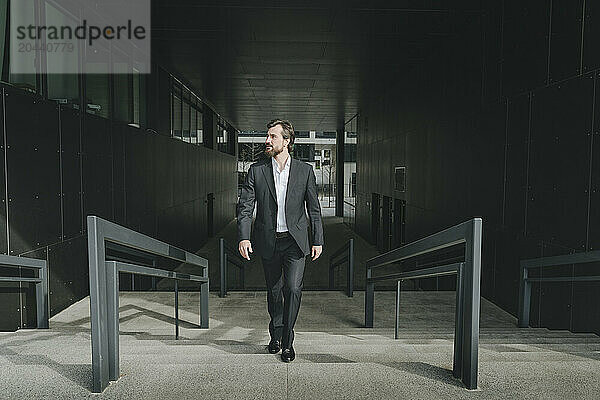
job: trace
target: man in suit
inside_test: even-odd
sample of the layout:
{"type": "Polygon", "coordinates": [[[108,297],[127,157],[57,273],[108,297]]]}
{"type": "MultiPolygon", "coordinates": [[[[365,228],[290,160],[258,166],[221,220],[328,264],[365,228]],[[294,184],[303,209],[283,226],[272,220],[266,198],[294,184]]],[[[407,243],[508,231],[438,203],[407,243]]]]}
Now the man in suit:
{"type": "Polygon", "coordinates": [[[294,361],[295,353],[292,345],[294,337],[293,327],[296,321],[300,305],[305,258],[309,253],[314,261],[321,255],[323,243],[323,230],[320,205],[317,195],[315,174],[311,165],[291,158],[290,154],[294,141],[294,129],[289,121],[276,119],[267,124],[266,153],[269,157],[251,165],[241,192],[237,211],[238,219],[239,253],[249,261],[249,253],[255,253],[261,256],[266,281],[268,310],[270,317],[269,331],[271,339],[268,348],[270,353],[275,354],[282,349],[281,358],[284,362],[294,361]],[[312,247],[309,245],[307,211],[312,234],[312,247]],[[255,203],[257,207],[256,220],[251,234],[252,219],[255,203]]]}

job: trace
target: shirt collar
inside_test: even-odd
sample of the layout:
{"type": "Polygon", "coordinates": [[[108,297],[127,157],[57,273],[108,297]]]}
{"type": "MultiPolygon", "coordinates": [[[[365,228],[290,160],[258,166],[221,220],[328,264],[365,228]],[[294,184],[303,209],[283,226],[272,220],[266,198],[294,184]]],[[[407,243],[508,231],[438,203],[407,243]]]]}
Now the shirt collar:
{"type": "MultiPolygon", "coordinates": [[[[288,155],[288,157],[284,166],[284,168],[282,172],[288,170],[289,170],[291,161],[291,155],[288,155]]],[[[273,156],[272,159],[272,165],[275,171],[279,173],[279,166],[277,162],[273,156]]]]}

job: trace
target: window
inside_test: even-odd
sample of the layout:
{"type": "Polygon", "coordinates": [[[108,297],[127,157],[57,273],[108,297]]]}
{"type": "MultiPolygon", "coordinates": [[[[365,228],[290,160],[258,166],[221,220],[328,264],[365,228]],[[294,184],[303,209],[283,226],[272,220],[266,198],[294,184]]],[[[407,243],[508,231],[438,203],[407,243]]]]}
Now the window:
{"type": "MultiPolygon", "coordinates": [[[[177,138],[189,143],[195,144],[199,144],[203,142],[203,106],[202,102],[197,96],[174,77],[171,75],[172,84],[171,91],[171,123],[172,137],[177,138]]],[[[139,90],[143,93],[144,87],[139,90]]],[[[144,103],[141,109],[144,110],[144,103]]]]}
{"type": "Polygon", "coordinates": [[[172,113],[173,117],[172,118],[172,137],[181,139],[182,135],[182,103],[181,99],[180,94],[174,93],[172,97],[173,98],[172,113]]]}
{"type": "Polygon", "coordinates": [[[203,143],[203,120],[202,105],[200,100],[197,100],[197,106],[196,113],[197,117],[196,126],[196,141],[198,144],[203,143]]]}
{"type": "Polygon", "coordinates": [[[197,142],[197,111],[195,107],[191,107],[190,110],[190,142],[196,144],[197,142]]]}
{"type": "Polygon", "coordinates": [[[109,60],[109,53],[107,49],[96,42],[92,48],[87,44],[85,48],[86,54],[85,74],[86,94],[86,111],[91,114],[98,115],[106,118],[110,117],[110,108],[111,104],[109,86],[109,65],[107,60],[109,60]]]}
{"type": "Polygon", "coordinates": [[[337,136],[335,131],[328,131],[324,132],[316,132],[315,137],[318,138],[331,138],[335,139],[337,136]]]}
{"type": "Polygon", "coordinates": [[[304,161],[311,162],[315,161],[315,155],[314,144],[293,144],[293,154],[296,159],[304,161]]]}
{"type": "Polygon", "coordinates": [[[140,74],[138,70],[134,67],[133,72],[132,82],[133,88],[133,123],[146,126],[146,75],[140,74]]]}
{"type": "Polygon", "coordinates": [[[298,138],[309,138],[310,136],[310,132],[308,131],[295,131],[295,137],[298,138]]]}
{"type": "MultiPolygon", "coordinates": [[[[37,92],[39,88],[36,74],[31,73],[23,74],[13,73],[9,71],[9,82],[19,88],[32,92],[37,92]]],[[[23,16],[24,20],[35,21],[34,17],[35,13],[34,9],[36,2],[32,1],[13,1],[11,3],[11,7],[13,10],[18,9],[18,14],[23,16]]],[[[24,58],[22,62],[28,62],[29,58],[24,58]]],[[[21,70],[31,70],[28,68],[24,68],[21,70]]],[[[8,44],[10,38],[6,38],[8,44]]],[[[15,69],[19,69],[17,65],[15,69]]]]}
{"type": "Polygon", "coordinates": [[[133,122],[133,98],[132,71],[130,67],[127,55],[113,48],[113,67],[112,65],[114,76],[112,74],[114,91],[114,108],[115,114],[114,118],[119,121],[130,123],[133,122]]]}
{"type": "Polygon", "coordinates": [[[182,104],[182,140],[190,143],[190,114],[189,93],[184,93],[182,104]]]}
{"type": "Polygon", "coordinates": [[[266,131],[241,131],[239,134],[240,137],[266,137],[267,134],[266,131]]]}
{"type": "Polygon", "coordinates": [[[229,133],[225,126],[225,122],[219,117],[217,117],[217,128],[216,135],[217,148],[219,152],[229,153],[228,148],[228,139],[229,133]]]}
{"type": "MultiPolygon", "coordinates": [[[[68,105],[75,108],[79,108],[79,78],[77,74],[62,74],[50,73],[46,75],[47,83],[48,99],[54,100],[61,104],[68,105]]],[[[79,72],[79,48],[76,41],[73,39],[73,52],[46,52],[47,64],[47,69],[49,72],[54,71],[74,70],[79,72]]],[[[45,6],[46,12],[46,25],[62,26],[73,25],[76,21],[65,14],[51,4],[46,2],[45,6]]],[[[70,42],[67,38],[64,42],[70,42]]]]}

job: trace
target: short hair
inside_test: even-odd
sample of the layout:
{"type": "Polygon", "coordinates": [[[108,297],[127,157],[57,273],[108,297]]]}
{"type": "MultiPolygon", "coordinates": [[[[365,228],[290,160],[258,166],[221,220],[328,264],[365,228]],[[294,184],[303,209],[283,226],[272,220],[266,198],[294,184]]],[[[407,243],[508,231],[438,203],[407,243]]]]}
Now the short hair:
{"type": "Polygon", "coordinates": [[[288,150],[290,153],[293,149],[293,144],[295,140],[295,135],[293,127],[290,121],[286,120],[278,119],[272,119],[267,125],[267,130],[277,125],[279,125],[283,128],[282,135],[284,139],[289,139],[288,150]]]}

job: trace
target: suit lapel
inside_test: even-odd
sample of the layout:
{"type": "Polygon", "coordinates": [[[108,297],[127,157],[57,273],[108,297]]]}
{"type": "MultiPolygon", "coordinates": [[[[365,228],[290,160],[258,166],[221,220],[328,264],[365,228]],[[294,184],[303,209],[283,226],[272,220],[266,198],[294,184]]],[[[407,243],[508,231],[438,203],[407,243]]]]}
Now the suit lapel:
{"type": "Polygon", "coordinates": [[[274,181],[272,161],[270,158],[269,162],[265,163],[265,164],[262,169],[264,175],[267,182],[268,187],[275,202],[277,202],[277,198],[274,185],[274,181]]]}

